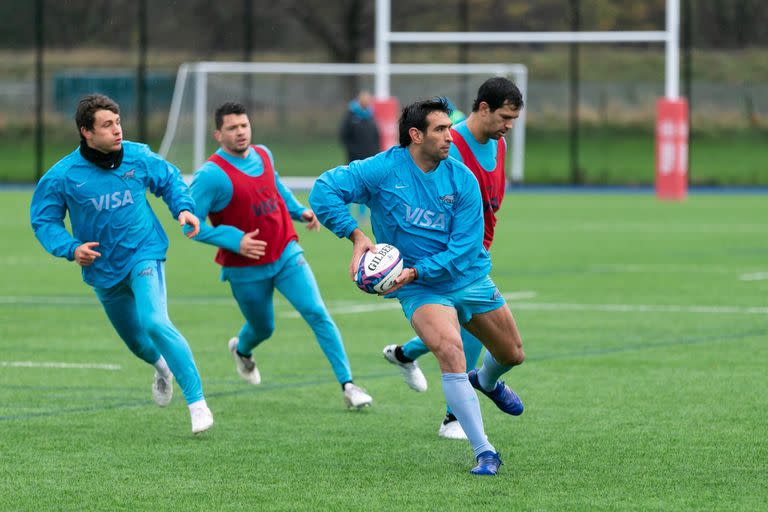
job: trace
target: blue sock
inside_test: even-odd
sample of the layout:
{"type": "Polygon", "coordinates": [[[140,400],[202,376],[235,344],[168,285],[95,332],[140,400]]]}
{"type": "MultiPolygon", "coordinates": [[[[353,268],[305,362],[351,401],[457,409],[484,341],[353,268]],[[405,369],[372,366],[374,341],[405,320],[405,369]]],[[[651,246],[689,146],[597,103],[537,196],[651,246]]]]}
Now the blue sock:
{"type": "Polygon", "coordinates": [[[487,391],[492,391],[495,387],[499,377],[511,369],[512,367],[499,364],[493,357],[489,351],[486,352],[483,358],[483,364],[477,373],[479,385],[487,391]]]}
{"type": "Polygon", "coordinates": [[[421,356],[429,352],[429,349],[419,337],[415,337],[408,341],[402,348],[403,354],[411,360],[415,360],[421,356]]]}
{"type": "Polygon", "coordinates": [[[476,393],[469,382],[466,373],[442,373],[442,380],[443,388],[447,403],[458,420],[467,436],[476,456],[483,452],[488,450],[496,452],[495,448],[489,443],[484,431],[481,413],[476,393]]]}

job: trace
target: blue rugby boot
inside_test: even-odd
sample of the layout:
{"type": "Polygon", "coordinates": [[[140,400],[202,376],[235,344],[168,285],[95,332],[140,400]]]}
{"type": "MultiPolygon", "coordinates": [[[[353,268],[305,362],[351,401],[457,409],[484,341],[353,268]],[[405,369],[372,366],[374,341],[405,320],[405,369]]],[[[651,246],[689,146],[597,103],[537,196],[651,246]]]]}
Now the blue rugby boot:
{"type": "Polygon", "coordinates": [[[498,381],[495,388],[491,391],[485,391],[479,383],[476,368],[468,372],[468,379],[472,386],[484,394],[494,402],[499,409],[506,413],[517,417],[523,413],[524,407],[520,398],[502,381],[498,381]]]}
{"type": "Polygon", "coordinates": [[[483,452],[477,456],[477,465],[469,471],[474,475],[488,475],[492,476],[497,474],[499,467],[503,464],[498,453],[495,453],[489,450],[483,452]]]}

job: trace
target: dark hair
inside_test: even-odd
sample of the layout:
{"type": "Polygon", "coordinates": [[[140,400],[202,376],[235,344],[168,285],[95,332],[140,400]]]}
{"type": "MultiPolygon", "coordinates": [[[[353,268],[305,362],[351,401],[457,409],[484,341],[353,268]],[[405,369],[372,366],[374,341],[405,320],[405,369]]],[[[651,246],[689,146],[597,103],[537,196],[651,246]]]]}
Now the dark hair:
{"type": "Polygon", "coordinates": [[[472,108],[472,112],[477,112],[481,102],[485,102],[489,105],[491,112],[503,106],[507,102],[517,110],[523,109],[524,104],[521,92],[515,84],[506,78],[500,77],[495,77],[487,80],[480,86],[472,108]]]}
{"type": "Polygon", "coordinates": [[[407,147],[411,142],[411,138],[409,132],[410,128],[416,128],[423,132],[427,130],[427,117],[431,112],[440,111],[449,116],[450,110],[446,98],[433,98],[429,100],[423,100],[415,102],[403,108],[399,122],[399,143],[401,147],[407,147]]]}
{"type": "Polygon", "coordinates": [[[226,102],[217,108],[215,112],[215,122],[217,130],[221,129],[223,122],[223,118],[227,115],[235,114],[236,115],[247,115],[247,109],[243,104],[235,102],[226,102]]]}
{"type": "MultiPolygon", "coordinates": [[[[113,99],[101,94],[90,94],[80,98],[76,109],[75,118],[76,123],[79,133],[81,128],[88,130],[93,130],[95,118],[95,113],[100,110],[107,110],[119,115],[120,113],[119,105],[113,99]]],[[[82,139],[82,132],[80,134],[82,139]]]]}

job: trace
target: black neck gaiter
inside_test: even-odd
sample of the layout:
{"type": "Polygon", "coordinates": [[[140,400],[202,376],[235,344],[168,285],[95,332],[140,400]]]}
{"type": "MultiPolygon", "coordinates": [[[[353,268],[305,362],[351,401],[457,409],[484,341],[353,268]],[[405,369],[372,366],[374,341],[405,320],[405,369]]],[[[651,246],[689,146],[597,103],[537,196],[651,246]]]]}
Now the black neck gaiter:
{"type": "Polygon", "coordinates": [[[118,151],[108,153],[104,153],[96,149],[89,147],[84,139],[81,139],[80,146],[80,153],[85,159],[103,169],[115,169],[121,165],[123,157],[123,147],[118,151]]]}

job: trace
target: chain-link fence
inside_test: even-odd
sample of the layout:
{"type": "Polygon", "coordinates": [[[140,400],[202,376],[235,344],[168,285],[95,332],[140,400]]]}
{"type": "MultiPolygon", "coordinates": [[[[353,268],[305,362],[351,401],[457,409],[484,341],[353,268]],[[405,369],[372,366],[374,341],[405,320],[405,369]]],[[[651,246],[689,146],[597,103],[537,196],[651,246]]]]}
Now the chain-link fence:
{"type": "MultiPolygon", "coordinates": [[[[29,2],[5,2],[0,9],[0,182],[30,182],[78,143],[72,115],[79,96],[98,90],[120,102],[127,139],[142,139],[157,150],[165,128],[178,65],[184,62],[217,61],[372,62],[373,2],[333,4],[323,11],[321,2],[277,2],[274,6],[260,0],[223,0],[214,5],[209,2],[95,0],[59,2],[40,0],[29,2]],[[38,165],[36,133],[41,133],[43,154],[38,165]],[[35,114],[38,101],[42,101],[42,125],[35,114]],[[342,12],[351,5],[358,5],[358,13],[342,12]]],[[[653,179],[653,131],[656,99],[663,94],[664,58],[662,45],[639,44],[630,46],[580,45],[575,53],[569,45],[411,46],[393,47],[392,62],[524,63],[529,69],[527,108],[528,131],[525,170],[527,183],[571,183],[574,165],[583,183],[650,183],[653,179]],[[578,58],[578,110],[571,109],[572,56],[578,58]],[[569,115],[578,114],[578,145],[576,153],[569,115]]],[[[768,41],[759,20],[768,20],[768,4],[748,1],[734,2],[749,14],[745,19],[734,6],[723,10],[721,24],[740,24],[751,39],[713,32],[714,1],[683,2],[684,39],[682,93],[690,92],[692,128],[691,175],[693,183],[768,184],[768,41]]],[[[490,0],[456,0],[440,3],[416,0],[407,3],[393,0],[393,29],[404,30],[569,30],[573,5],[580,6],[582,30],[662,30],[664,1],[557,0],[515,3],[518,9],[490,0]]],[[[320,142],[329,160],[343,154],[334,133],[345,105],[357,88],[371,86],[363,81],[325,87],[311,82],[297,84],[287,77],[278,90],[244,96],[278,95],[282,111],[271,117],[253,118],[257,137],[260,122],[270,124],[268,142],[276,136],[320,142]],[[314,109],[295,107],[311,97],[314,109]]],[[[410,83],[408,99],[446,93],[466,113],[476,92],[458,78],[438,85],[424,81],[410,83]]],[[[296,164],[280,170],[289,174],[305,174],[307,166],[296,164]]],[[[249,82],[240,77],[231,89],[235,97],[249,82]]]]}

